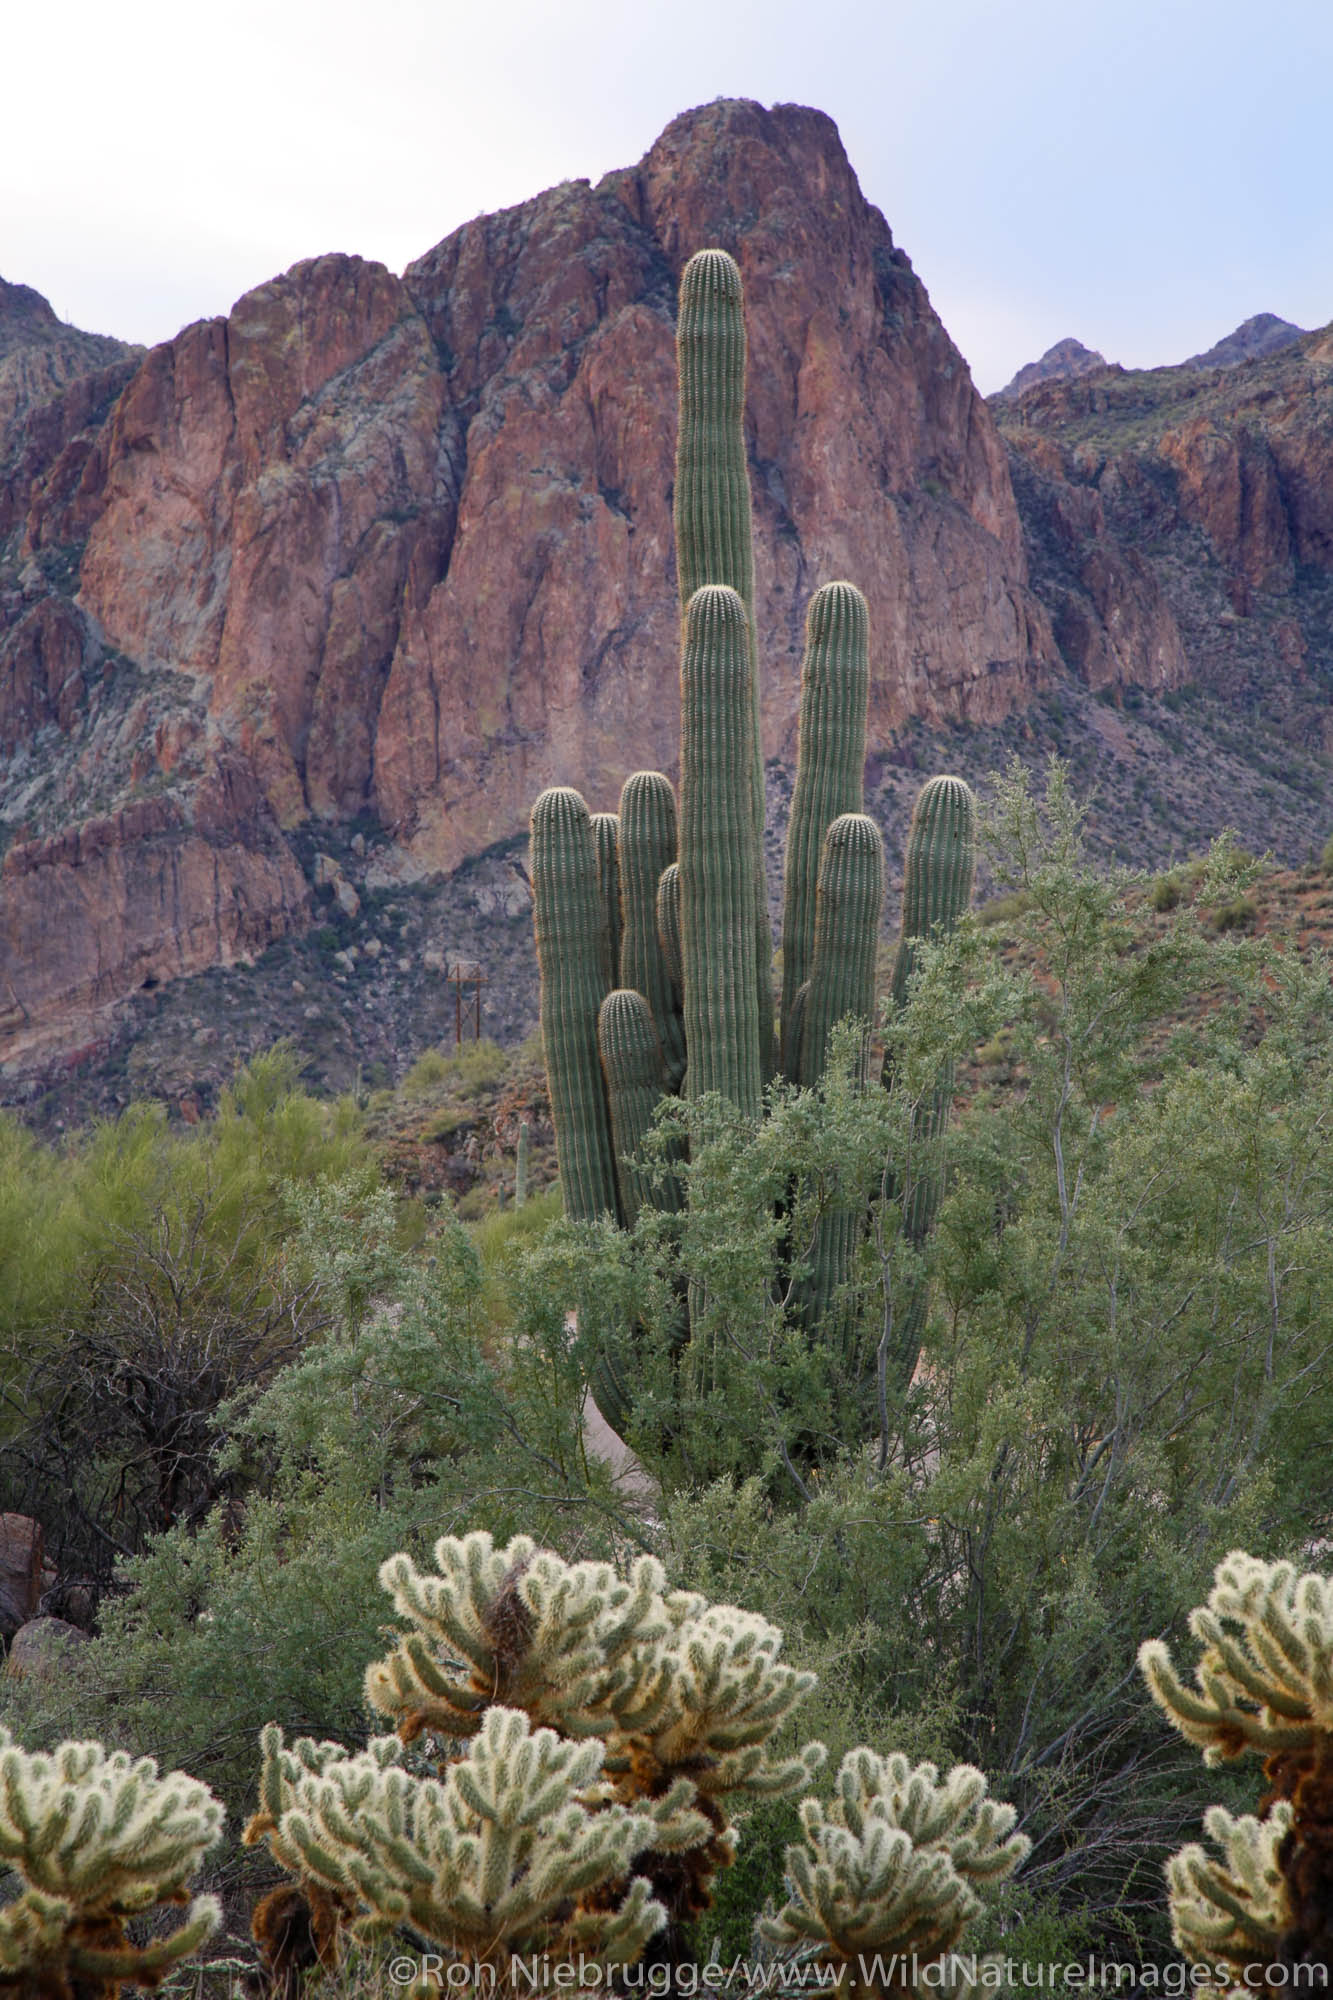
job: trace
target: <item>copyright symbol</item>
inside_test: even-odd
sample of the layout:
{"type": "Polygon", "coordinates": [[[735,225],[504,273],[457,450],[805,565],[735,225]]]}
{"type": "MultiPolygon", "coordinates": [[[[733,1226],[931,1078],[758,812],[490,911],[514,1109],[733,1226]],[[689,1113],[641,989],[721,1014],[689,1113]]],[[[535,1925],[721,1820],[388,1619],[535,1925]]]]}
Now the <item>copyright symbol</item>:
{"type": "Polygon", "coordinates": [[[397,1956],[390,1961],[387,1968],[388,1976],[391,1983],[396,1986],[406,1985],[413,1979],[418,1969],[417,1960],[407,1956],[397,1956]]]}

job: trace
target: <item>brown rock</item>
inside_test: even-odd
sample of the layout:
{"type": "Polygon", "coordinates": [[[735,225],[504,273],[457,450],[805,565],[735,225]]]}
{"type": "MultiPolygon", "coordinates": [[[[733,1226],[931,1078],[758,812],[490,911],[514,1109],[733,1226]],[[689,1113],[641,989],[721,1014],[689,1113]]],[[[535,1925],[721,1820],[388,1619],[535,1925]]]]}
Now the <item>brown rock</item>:
{"type": "Polygon", "coordinates": [[[71,1653],[88,1640],[89,1635],[78,1627],[58,1617],[45,1616],[28,1620],[18,1629],[10,1643],[4,1670],[12,1678],[32,1677],[39,1679],[53,1678],[69,1665],[71,1653]]]}
{"type": "Polygon", "coordinates": [[[87,1040],[103,1007],[122,994],[259,950],[309,916],[308,887],[247,767],[222,756],[212,765],[188,803],[169,796],[145,798],[59,835],[11,846],[0,869],[0,998],[9,1001],[3,1045],[10,1058],[87,1040]]]}
{"type": "Polygon", "coordinates": [[[1176,470],[1179,505],[1184,518],[1202,527],[1232,574],[1256,589],[1286,589],[1293,579],[1292,551],[1273,453],[1261,436],[1218,427],[1204,415],[1176,429],[1167,429],[1156,446],[1161,460],[1176,470]]]}
{"type": "Polygon", "coordinates": [[[44,1539],[40,1524],[25,1514],[0,1513],[0,1636],[8,1637],[34,1615],[43,1589],[44,1539]]]}

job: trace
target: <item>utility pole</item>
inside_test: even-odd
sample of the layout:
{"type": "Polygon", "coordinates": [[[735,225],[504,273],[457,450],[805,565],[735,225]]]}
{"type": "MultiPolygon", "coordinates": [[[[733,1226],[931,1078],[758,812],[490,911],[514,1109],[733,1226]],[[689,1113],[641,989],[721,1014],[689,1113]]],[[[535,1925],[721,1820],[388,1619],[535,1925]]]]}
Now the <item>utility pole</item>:
{"type": "Polygon", "coordinates": [[[456,961],[453,968],[447,976],[447,981],[455,988],[455,1013],[456,1047],[460,1046],[463,1038],[463,991],[465,984],[475,990],[469,994],[469,1012],[472,1016],[474,1029],[473,1040],[480,1041],[482,1005],[482,987],[488,982],[479,964],[468,965],[462,961],[456,961]]]}

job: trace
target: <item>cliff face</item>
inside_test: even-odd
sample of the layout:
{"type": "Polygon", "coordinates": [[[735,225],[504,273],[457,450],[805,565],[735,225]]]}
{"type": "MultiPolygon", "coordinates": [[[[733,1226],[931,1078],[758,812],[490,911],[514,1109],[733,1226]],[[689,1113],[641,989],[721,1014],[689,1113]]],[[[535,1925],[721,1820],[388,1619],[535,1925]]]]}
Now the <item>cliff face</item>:
{"type": "MultiPolygon", "coordinates": [[[[875,633],[871,728],[882,741],[904,719],[993,721],[1028,698],[1059,665],[1046,613],[1032,592],[1005,453],[986,408],[881,215],[864,200],[831,122],[815,111],[728,101],[677,119],[635,169],[565,186],[457,231],[403,274],[340,255],[304,263],[138,360],[103,343],[23,407],[0,440],[0,737],[9,848],[0,882],[0,1059],[84,1037],[118,994],[243,953],[309,918],[309,896],[289,838],[303,823],[371,815],[386,835],[373,857],[379,880],[411,879],[521,832],[535,791],[560,779],[609,806],[629,768],[676,762],[676,610],[670,521],[674,428],[673,296],[681,264],[703,243],[732,249],[746,274],[751,334],[749,406],[767,755],[791,751],[805,600],[822,579],[847,574],[867,591],[875,633]]],[[[51,345],[51,329],[27,293],[6,367],[51,345]]]]}
{"type": "Polygon", "coordinates": [[[1043,384],[997,410],[1025,523],[1032,581],[1049,610],[1066,663],[1095,685],[1123,680],[1128,654],[1148,685],[1188,678],[1242,710],[1257,711],[1295,740],[1333,752],[1333,652],[1333,336],[1328,329],[1287,341],[1240,364],[1104,374],[1087,380],[1043,384]]]}

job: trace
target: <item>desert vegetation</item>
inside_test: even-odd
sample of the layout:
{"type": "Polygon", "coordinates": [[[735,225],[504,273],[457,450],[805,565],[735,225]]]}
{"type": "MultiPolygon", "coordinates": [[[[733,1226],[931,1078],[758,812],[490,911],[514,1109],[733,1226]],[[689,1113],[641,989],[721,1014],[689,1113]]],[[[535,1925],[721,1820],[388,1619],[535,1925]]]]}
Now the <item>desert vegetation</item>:
{"type": "Polygon", "coordinates": [[[517,1991],[588,1971],[690,1992],[708,1962],[885,1996],[928,1991],[939,1954],[974,1954],[958,1983],[1023,1984],[1012,1962],[1185,1957],[1223,1990],[1281,1989],[1328,1959],[1332,1488],[1328,1476],[1333,1220],[1333,995],[1326,956],[1259,918],[1260,866],[1228,842],[1158,880],[1089,866],[1068,773],[997,772],[982,801],[948,777],[926,785],[910,829],[896,957],[880,965],[881,834],[863,811],[865,608],[850,584],[825,586],[812,609],[776,1021],[760,878],[753,627],[743,572],[716,574],[710,523],[743,544],[739,290],[714,252],[701,279],[694,391],[707,402],[709,342],[730,356],[695,502],[681,478],[685,742],[680,807],[660,773],[631,776],[615,823],[563,789],[537,803],[532,852],[546,1075],[562,1202],[550,1191],[531,1051],[423,1057],[394,1098],[317,1103],[282,1048],[238,1074],[215,1116],[183,1131],[141,1107],[49,1151],[11,1122],[0,1128],[1,1495],[10,1658],[0,1688],[0,1993],[69,2000],[133,1991],[339,1995],[439,1990],[450,1966],[517,1991]],[[466,1215],[404,1171],[395,1104],[429,1144],[488,1121],[514,1162],[505,1205],[466,1215]],[[634,1480],[594,1447],[589,1386],[636,1456],[634,1480]],[[1174,1669],[1190,1610],[1203,1653],[1192,1689],[1174,1669]],[[978,848],[1000,895],[968,910],[978,848]],[[1259,1801],[1241,1759],[1266,1759],[1259,1801]]]}

